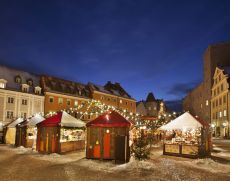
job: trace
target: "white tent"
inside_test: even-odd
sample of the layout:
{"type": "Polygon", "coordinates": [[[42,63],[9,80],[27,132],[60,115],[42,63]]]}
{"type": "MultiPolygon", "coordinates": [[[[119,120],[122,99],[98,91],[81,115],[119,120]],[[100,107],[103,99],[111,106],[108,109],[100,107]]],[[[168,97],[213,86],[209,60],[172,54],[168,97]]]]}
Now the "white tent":
{"type": "Polygon", "coordinates": [[[6,144],[15,144],[16,129],[16,125],[24,121],[22,118],[19,118],[17,119],[8,125],[7,128],[5,139],[6,144]]]}
{"type": "Polygon", "coordinates": [[[61,126],[68,127],[79,127],[77,128],[84,127],[85,125],[85,123],[84,122],[80,120],[75,118],[64,111],[62,112],[61,125],[61,126]]]}
{"type": "Polygon", "coordinates": [[[34,127],[32,126],[37,126],[35,125],[43,121],[44,119],[45,121],[45,118],[39,114],[34,114],[36,115],[31,118],[30,119],[27,124],[27,126],[34,127]]]}
{"type": "Polygon", "coordinates": [[[164,125],[158,129],[165,130],[174,130],[178,129],[183,130],[192,129],[196,129],[204,126],[195,118],[188,112],[185,112],[185,113],[168,123],[169,124],[164,125]]]}

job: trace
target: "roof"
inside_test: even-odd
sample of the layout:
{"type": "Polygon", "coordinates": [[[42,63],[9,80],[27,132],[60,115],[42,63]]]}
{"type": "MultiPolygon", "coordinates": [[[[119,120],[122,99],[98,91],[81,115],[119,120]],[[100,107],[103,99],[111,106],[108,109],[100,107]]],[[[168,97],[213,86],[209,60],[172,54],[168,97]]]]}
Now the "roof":
{"type": "Polygon", "coordinates": [[[188,112],[185,112],[185,113],[168,123],[169,124],[164,125],[158,129],[167,130],[174,130],[178,129],[182,130],[191,129],[196,129],[202,127],[208,127],[208,124],[205,122],[198,119],[193,116],[188,112]]]}
{"type": "Polygon", "coordinates": [[[27,123],[26,125],[29,126],[37,126],[35,125],[45,120],[45,118],[39,114],[35,114],[35,116],[31,117],[27,123]]]}
{"type": "Polygon", "coordinates": [[[224,73],[228,74],[230,77],[230,66],[226,67],[223,67],[224,73]]]}
{"type": "Polygon", "coordinates": [[[0,79],[4,79],[7,81],[6,88],[6,89],[18,91],[21,91],[21,84],[28,84],[28,81],[31,80],[32,80],[33,84],[32,86],[29,86],[29,93],[34,93],[34,87],[40,86],[40,77],[37,75],[27,72],[19,70],[18,70],[4,66],[0,65],[0,79]],[[21,83],[16,83],[15,79],[17,78],[15,77],[20,77],[21,79],[21,83]]]}
{"type": "Polygon", "coordinates": [[[88,98],[90,97],[90,92],[87,85],[80,83],[67,80],[51,76],[43,75],[41,77],[41,85],[44,90],[44,91],[48,91],[58,93],[66,94],[68,95],[81,97],[88,98]]]}
{"type": "Polygon", "coordinates": [[[146,100],[146,102],[152,102],[156,101],[156,100],[153,93],[151,92],[150,92],[147,97],[146,100]]]}
{"type": "Polygon", "coordinates": [[[62,112],[58,112],[57,114],[47,118],[43,121],[37,124],[38,126],[45,127],[51,127],[60,126],[58,125],[65,127],[84,127],[85,125],[86,124],[82,121],[73,117],[64,111],[62,112]]]}
{"type": "Polygon", "coordinates": [[[91,121],[86,124],[87,127],[130,127],[131,125],[131,123],[118,113],[114,111],[110,112],[108,112],[103,114],[95,119],[91,121]]]}
{"type": "Polygon", "coordinates": [[[19,118],[17,119],[11,123],[6,127],[11,128],[17,127],[16,126],[16,125],[23,122],[24,121],[23,118],[19,118]]]}
{"type": "Polygon", "coordinates": [[[91,89],[92,90],[93,90],[116,96],[122,97],[124,98],[136,100],[130,96],[123,88],[120,84],[115,82],[114,84],[110,81],[109,81],[103,86],[99,85],[89,82],[88,85],[91,89]]]}

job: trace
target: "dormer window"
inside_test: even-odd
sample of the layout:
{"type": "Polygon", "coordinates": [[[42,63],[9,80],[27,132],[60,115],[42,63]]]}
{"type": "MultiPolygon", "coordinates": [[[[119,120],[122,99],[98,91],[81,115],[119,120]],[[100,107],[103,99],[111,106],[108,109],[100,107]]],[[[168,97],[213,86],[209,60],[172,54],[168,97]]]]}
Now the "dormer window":
{"type": "Polygon", "coordinates": [[[35,92],[35,94],[41,94],[41,88],[42,87],[36,86],[34,90],[35,92]]]}
{"type": "Polygon", "coordinates": [[[6,88],[6,83],[8,82],[4,79],[0,79],[0,88],[2,88],[2,89],[6,88]]]}
{"type": "Polygon", "coordinates": [[[21,84],[22,80],[20,76],[18,74],[15,78],[15,82],[19,84],[21,84]]]}
{"type": "Polygon", "coordinates": [[[22,84],[22,92],[28,92],[29,90],[29,85],[25,84],[22,84]]]}
{"type": "Polygon", "coordinates": [[[27,83],[29,86],[33,86],[33,80],[31,79],[29,79],[28,78],[27,83]]]}

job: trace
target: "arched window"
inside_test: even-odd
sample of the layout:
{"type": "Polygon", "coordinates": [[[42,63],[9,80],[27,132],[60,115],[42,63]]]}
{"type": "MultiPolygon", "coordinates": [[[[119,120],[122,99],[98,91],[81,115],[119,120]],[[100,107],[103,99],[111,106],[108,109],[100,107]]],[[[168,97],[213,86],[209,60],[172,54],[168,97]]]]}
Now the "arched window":
{"type": "Polygon", "coordinates": [[[22,79],[21,79],[20,75],[17,75],[15,78],[15,82],[19,84],[23,83],[22,82],[22,79]]]}

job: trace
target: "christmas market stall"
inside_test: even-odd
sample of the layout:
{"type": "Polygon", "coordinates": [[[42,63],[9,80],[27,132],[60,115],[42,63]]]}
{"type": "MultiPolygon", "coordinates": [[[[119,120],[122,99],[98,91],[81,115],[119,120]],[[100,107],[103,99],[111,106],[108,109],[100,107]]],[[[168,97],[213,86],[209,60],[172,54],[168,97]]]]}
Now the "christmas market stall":
{"type": "Polygon", "coordinates": [[[64,111],[63,112],[59,112],[47,118],[43,121],[37,124],[37,150],[42,153],[60,153],[78,150],[86,148],[85,147],[85,123],[82,121],[73,117],[64,111]]]}
{"type": "Polygon", "coordinates": [[[210,156],[211,144],[211,133],[209,129],[209,124],[194,117],[190,114],[190,113],[186,112],[174,120],[173,120],[167,124],[160,127],[160,129],[165,131],[163,149],[163,154],[166,155],[172,155],[176,156],[196,158],[210,156]]]}
{"type": "Polygon", "coordinates": [[[36,125],[44,120],[45,120],[45,118],[39,114],[35,114],[34,116],[28,119],[24,122],[21,123],[16,126],[16,139],[15,146],[23,146],[27,148],[31,148],[36,149],[36,143],[37,133],[37,129],[36,125]]]}
{"type": "Polygon", "coordinates": [[[6,144],[10,144],[15,145],[16,129],[16,125],[24,121],[23,118],[19,118],[17,119],[8,125],[4,128],[5,130],[5,142],[6,144]]]}
{"type": "Polygon", "coordinates": [[[115,160],[116,163],[121,162],[128,162],[130,157],[129,136],[129,134],[131,123],[118,113],[114,111],[110,112],[111,111],[108,112],[103,114],[95,119],[91,121],[86,124],[87,130],[87,135],[86,156],[87,158],[96,159],[108,159],[115,160]]]}

